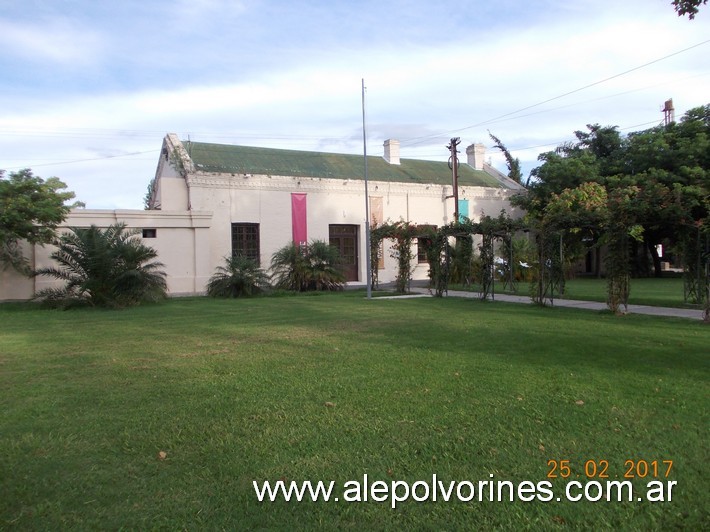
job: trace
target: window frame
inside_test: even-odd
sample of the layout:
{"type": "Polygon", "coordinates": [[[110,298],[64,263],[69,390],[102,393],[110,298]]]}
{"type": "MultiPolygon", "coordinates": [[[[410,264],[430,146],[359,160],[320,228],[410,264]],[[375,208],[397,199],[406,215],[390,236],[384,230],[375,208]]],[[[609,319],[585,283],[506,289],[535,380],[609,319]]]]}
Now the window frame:
{"type": "Polygon", "coordinates": [[[261,261],[260,254],[260,224],[249,222],[232,222],[231,227],[231,248],[232,256],[241,255],[249,259],[254,260],[259,266],[261,261]]]}
{"type": "MultiPolygon", "coordinates": [[[[419,237],[417,237],[417,251],[416,255],[418,264],[428,264],[428,262],[425,251],[419,244],[419,237]]],[[[433,224],[419,224],[416,229],[431,229],[435,231],[437,230],[437,226],[433,224]]]]}

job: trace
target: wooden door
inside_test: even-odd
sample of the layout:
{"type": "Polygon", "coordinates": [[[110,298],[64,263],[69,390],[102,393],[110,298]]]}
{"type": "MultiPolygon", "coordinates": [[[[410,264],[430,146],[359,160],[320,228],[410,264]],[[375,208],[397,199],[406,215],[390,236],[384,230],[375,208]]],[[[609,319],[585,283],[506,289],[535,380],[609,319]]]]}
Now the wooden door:
{"type": "Polygon", "coordinates": [[[329,226],[329,240],[330,244],[339,250],[343,264],[346,281],[359,281],[358,248],[358,225],[343,225],[335,224],[329,226]]]}

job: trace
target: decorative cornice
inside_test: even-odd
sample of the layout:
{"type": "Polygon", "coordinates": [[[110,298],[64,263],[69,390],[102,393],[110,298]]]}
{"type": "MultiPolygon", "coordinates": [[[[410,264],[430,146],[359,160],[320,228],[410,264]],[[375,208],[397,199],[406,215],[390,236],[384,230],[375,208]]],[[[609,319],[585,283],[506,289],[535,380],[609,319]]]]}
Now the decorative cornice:
{"type": "Polygon", "coordinates": [[[93,224],[102,226],[124,222],[130,227],[152,226],[157,227],[190,227],[194,228],[205,227],[210,227],[213,213],[209,211],[172,211],[150,210],[125,210],[73,209],[62,225],[67,227],[76,226],[87,226],[93,224]]]}
{"type": "MultiPolygon", "coordinates": [[[[204,172],[194,172],[187,175],[187,183],[189,187],[248,190],[258,190],[302,192],[322,192],[352,194],[362,194],[364,190],[364,180],[259,175],[247,174],[219,174],[204,172]]],[[[403,195],[441,198],[452,195],[452,187],[447,185],[427,184],[415,184],[377,181],[368,181],[370,196],[387,195],[403,195]]],[[[507,199],[515,192],[505,189],[489,187],[462,186],[460,196],[469,199],[507,199]]]]}

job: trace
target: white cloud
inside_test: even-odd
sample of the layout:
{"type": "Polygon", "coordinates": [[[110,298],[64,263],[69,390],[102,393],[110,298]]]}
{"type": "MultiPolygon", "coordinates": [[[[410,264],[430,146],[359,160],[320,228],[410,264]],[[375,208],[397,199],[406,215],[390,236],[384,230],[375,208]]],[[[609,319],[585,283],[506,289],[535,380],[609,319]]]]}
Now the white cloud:
{"type": "Polygon", "coordinates": [[[200,31],[204,30],[204,25],[211,20],[225,20],[241,14],[246,10],[246,6],[244,2],[235,0],[176,0],[178,1],[166,4],[168,19],[168,23],[178,27],[183,31],[200,31]]]}
{"type": "Polygon", "coordinates": [[[80,66],[95,62],[103,49],[103,39],[99,33],[88,28],[67,20],[58,19],[27,24],[0,19],[0,45],[5,53],[24,59],[41,62],[46,61],[71,66],[80,66]]]}
{"type": "MultiPolygon", "coordinates": [[[[0,169],[32,165],[40,176],[59,175],[91,207],[139,207],[148,181],[154,173],[162,136],[171,131],[196,140],[355,153],[361,151],[361,77],[367,84],[368,153],[380,154],[384,138],[402,139],[402,157],[447,158],[443,147],[450,136],[461,136],[464,145],[473,142],[489,143],[488,128],[530,167],[540,153],[565,140],[588,123],[628,126],[662,119],[658,107],[668,96],[675,99],[679,115],[688,108],[706,103],[710,88],[705,56],[710,45],[702,46],[664,61],[539,106],[533,105],[614,75],[707,39],[708,24],[677,20],[670,7],[668,17],[629,17],[613,4],[580,2],[572,19],[562,9],[543,25],[507,32],[499,20],[495,31],[462,32],[458,38],[436,39],[403,46],[377,39],[368,45],[340,40],[334,48],[313,50],[318,31],[305,49],[290,37],[288,20],[260,20],[270,31],[257,52],[267,58],[262,69],[242,74],[239,61],[254,62],[255,48],[239,49],[239,39],[219,41],[212,29],[229,35],[230,24],[219,27],[218,19],[254,15],[243,6],[210,0],[203,3],[183,2],[157,9],[174,9],[164,24],[179,19],[190,25],[188,33],[210,26],[208,38],[187,38],[154,46],[145,54],[165,54],[161,64],[133,62],[128,75],[149,80],[137,89],[119,83],[89,92],[62,94],[60,86],[42,95],[25,96],[21,86],[3,98],[4,113],[0,119],[0,169]],[[209,57],[210,76],[195,75],[193,67],[209,57]],[[492,119],[529,106],[527,110],[486,124],[492,119]],[[281,49],[291,46],[287,60],[279,61],[281,49]],[[85,161],[74,164],[39,166],[59,161],[85,161]],[[103,156],[113,157],[98,161],[86,161],[103,156]],[[115,157],[138,152],[151,153],[115,157]]],[[[97,30],[82,34],[78,22],[53,22],[47,26],[11,24],[13,34],[5,32],[9,23],[0,21],[0,38],[14,42],[13,54],[72,65],[98,61],[106,42],[121,43],[121,34],[97,23],[97,30]]],[[[366,28],[384,36],[391,28],[385,21],[381,27],[366,28]]],[[[493,162],[501,169],[502,157],[491,151],[493,162]]],[[[157,43],[154,34],[146,42],[157,43]]],[[[143,20],[147,28],[155,21],[143,20]]],[[[113,79],[122,80],[122,70],[113,79]]]]}

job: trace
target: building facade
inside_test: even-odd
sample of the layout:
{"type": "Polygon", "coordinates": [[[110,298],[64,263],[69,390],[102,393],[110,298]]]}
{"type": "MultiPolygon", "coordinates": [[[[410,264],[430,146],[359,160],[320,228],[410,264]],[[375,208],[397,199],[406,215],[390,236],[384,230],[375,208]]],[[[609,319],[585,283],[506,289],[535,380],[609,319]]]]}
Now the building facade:
{"type": "MultiPolygon", "coordinates": [[[[364,157],[353,155],[249,147],[182,141],[173,133],[164,138],[153,184],[149,210],[73,210],[62,227],[108,226],[119,221],[137,230],[146,243],[156,249],[167,274],[169,292],[173,295],[202,294],[213,271],[231,254],[240,253],[252,258],[267,270],[273,254],[286,244],[323,240],[338,248],[344,260],[348,284],[365,285],[366,273],[364,157]]],[[[455,212],[451,170],[448,163],[400,158],[399,142],[387,140],[384,157],[368,157],[368,201],[371,225],[402,220],[415,224],[438,227],[451,223],[455,212]]],[[[496,216],[503,210],[513,217],[522,215],[510,206],[509,199],[522,188],[484,162],[485,148],[480,143],[467,147],[465,161],[459,163],[459,215],[477,221],[484,215],[496,216]]],[[[53,280],[40,278],[27,279],[10,270],[0,271],[0,300],[30,299],[34,292],[53,284],[53,280]]],[[[33,268],[49,266],[52,246],[27,246],[25,251],[33,268]]],[[[397,267],[386,246],[378,275],[380,283],[395,280],[397,267]]],[[[428,267],[415,251],[414,279],[427,279],[428,267]]]]}
{"type": "MultiPolygon", "coordinates": [[[[210,263],[217,266],[231,253],[241,253],[258,261],[263,267],[268,268],[271,256],[289,242],[303,243],[313,240],[323,240],[338,248],[345,263],[348,283],[364,284],[366,278],[364,157],[352,155],[245,147],[180,141],[175,135],[166,135],[155,180],[153,203],[154,208],[173,210],[187,209],[213,213],[210,234],[210,263]]],[[[447,163],[400,158],[398,141],[385,141],[384,157],[368,157],[368,190],[371,225],[402,220],[418,225],[439,227],[453,222],[454,210],[452,171],[447,163]]],[[[468,146],[466,162],[459,163],[459,214],[477,221],[484,214],[496,216],[504,209],[512,216],[521,215],[510,207],[509,198],[522,188],[484,162],[485,150],[483,144],[468,146]]],[[[396,275],[396,263],[385,248],[383,266],[379,273],[380,282],[393,281],[396,275]]],[[[422,262],[415,266],[414,279],[426,279],[429,267],[422,262]]]]}

